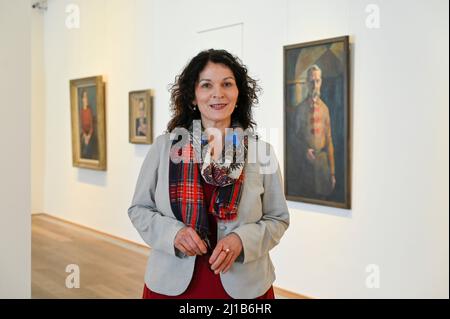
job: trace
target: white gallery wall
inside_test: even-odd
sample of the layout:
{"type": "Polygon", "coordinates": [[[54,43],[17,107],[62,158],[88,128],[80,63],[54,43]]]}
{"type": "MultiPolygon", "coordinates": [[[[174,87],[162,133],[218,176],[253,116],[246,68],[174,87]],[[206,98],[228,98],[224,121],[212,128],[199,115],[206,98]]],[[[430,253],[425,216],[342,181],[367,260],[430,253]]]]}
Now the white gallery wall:
{"type": "MultiPolygon", "coordinates": [[[[46,129],[45,125],[46,121],[45,86],[44,42],[44,31],[43,33],[45,11],[36,10],[32,10],[31,15],[31,96],[31,171],[31,209],[32,213],[42,213],[44,210],[44,189],[43,184],[45,173],[45,163],[44,158],[46,153],[45,136],[46,129]]],[[[29,3],[35,3],[35,0],[30,0],[29,3]]]]}
{"type": "Polygon", "coordinates": [[[31,236],[30,203],[30,135],[31,71],[30,51],[31,29],[31,10],[28,2],[20,2],[4,0],[0,0],[0,94],[1,98],[0,111],[0,147],[1,151],[0,168],[0,254],[0,299],[11,298],[30,298],[31,292],[31,236]]]}
{"type": "Polygon", "coordinates": [[[272,253],[277,275],[275,286],[316,298],[448,297],[448,132],[448,2],[443,0],[420,1],[300,0],[231,1],[177,0],[50,0],[43,18],[44,60],[43,76],[45,95],[44,126],[42,154],[44,172],[40,186],[33,184],[33,192],[41,192],[43,212],[130,240],[142,242],[129,221],[127,214],[140,166],[150,146],[128,143],[128,91],[152,88],[154,95],[154,136],[162,134],[170,117],[168,86],[192,56],[206,47],[225,48],[239,55],[248,67],[251,75],[259,79],[264,91],[255,115],[259,128],[270,132],[266,138],[275,146],[281,166],[283,162],[282,124],[283,120],[283,45],[292,44],[350,34],[351,43],[352,111],[353,131],[352,176],[353,193],[352,210],[347,210],[290,202],[291,225],[281,243],[272,253]],[[106,83],[107,133],[107,172],[72,167],[69,80],[102,74],[106,83]],[[379,11],[379,28],[368,28],[366,21],[374,11],[366,12],[368,4],[375,4],[379,11]],[[72,28],[74,9],[74,4],[79,12],[79,28],[72,28]]]}

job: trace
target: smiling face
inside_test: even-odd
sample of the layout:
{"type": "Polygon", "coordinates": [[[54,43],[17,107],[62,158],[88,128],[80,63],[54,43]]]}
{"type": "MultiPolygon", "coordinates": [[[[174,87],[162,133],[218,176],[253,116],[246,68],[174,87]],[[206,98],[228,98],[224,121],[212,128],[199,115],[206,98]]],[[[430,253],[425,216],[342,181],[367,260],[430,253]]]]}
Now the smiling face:
{"type": "Polygon", "coordinates": [[[231,114],[232,114],[237,102],[239,92],[234,75],[230,68],[222,64],[208,62],[204,69],[200,72],[198,80],[195,86],[195,97],[193,104],[198,106],[204,126],[216,126],[217,123],[226,124],[228,127],[231,122],[231,114]]]}

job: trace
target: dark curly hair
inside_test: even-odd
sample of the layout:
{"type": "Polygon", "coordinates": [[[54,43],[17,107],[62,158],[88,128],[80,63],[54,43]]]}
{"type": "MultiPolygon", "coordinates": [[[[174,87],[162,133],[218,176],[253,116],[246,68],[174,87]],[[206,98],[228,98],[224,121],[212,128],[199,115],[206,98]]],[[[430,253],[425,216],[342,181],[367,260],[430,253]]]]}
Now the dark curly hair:
{"type": "Polygon", "coordinates": [[[234,75],[239,92],[237,102],[238,107],[234,109],[231,117],[232,123],[235,119],[241,124],[244,130],[248,129],[253,129],[256,124],[253,118],[252,110],[252,106],[258,103],[258,94],[261,90],[256,80],[252,79],[248,74],[246,66],[242,64],[241,60],[237,57],[224,50],[209,49],[201,52],[194,57],[187,65],[181,73],[175,78],[175,82],[170,86],[172,117],[167,126],[167,131],[170,132],[176,127],[180,127],[189,128],[193,120],[201,118],[199,110],[193,111],[193,107],[192,102],[195,98],[195,87],[201,72],[209,61],[222,64],[230,68],[234,75]]]}

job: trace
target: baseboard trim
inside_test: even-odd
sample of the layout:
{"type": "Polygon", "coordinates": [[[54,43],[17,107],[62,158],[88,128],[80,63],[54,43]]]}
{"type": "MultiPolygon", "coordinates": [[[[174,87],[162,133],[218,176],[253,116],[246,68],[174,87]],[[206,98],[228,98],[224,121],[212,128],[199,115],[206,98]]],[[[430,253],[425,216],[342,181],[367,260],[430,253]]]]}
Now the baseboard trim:
{"type": "Polygon", "coordinates": [[[308,296],[292,292],[288,290],[274,286],[274,290],[275,294],[280,296],[284,298],[291,299],[314,299],[308,296]]]}
{"type": "Polygon", "coordinates": [[[61,222],[69,224],[73,226],[81,228],[85,230],[93,232],[99,235],[108,237],[112,239],[125,242],[128,244],[134,245],[140,248],[143,248],[150,249],[149,246],[138,243],[134,241],[132,241],[128,239],[97,230],[90,227],[73,222],[56,216],[45,213],[36,213],[31,216],[43,216],[43,217],[52,219],[57,220],[61,222]]]}

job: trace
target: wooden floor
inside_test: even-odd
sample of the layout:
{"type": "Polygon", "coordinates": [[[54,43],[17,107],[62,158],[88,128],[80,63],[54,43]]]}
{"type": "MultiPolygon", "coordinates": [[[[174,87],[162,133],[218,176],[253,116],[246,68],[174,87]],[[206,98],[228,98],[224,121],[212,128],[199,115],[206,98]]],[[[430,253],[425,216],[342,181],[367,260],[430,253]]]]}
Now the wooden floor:
{"type": "Polygon", "coordinates": [[[88,229],[64,222],[47,215],[41,214],[32,216],[32,298],[140,298],[142,294],[144,273],[149,249],[109,237],[88,229]],[[66,288],[66,279],[71,273],[66,272],[66,267],[71,264],[79,265],[80,274],[80,288],[66,288]]]}
{"type": "MultiPolygon", "coordinates": [[[[32,298],[125,298],[130,299],[142,297],[144,274],[149,248],[123,240],[61,220],[45,214],[32,215],[32,298]],[[80,288],[66,288],[66,278],[72,274],[66,271],[67,265],[78,265],[80,273],[80,288]]],[[[276,298],[308,298],[303,296],[275,287],[276,298]]]]}

